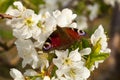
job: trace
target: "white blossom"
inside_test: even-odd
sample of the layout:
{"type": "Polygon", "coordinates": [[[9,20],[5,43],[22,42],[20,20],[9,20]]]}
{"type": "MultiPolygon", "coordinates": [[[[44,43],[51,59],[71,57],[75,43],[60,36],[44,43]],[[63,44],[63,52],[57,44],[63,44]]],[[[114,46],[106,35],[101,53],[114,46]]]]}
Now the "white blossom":
{"type": "Polygon", "coordinates": [[[41,72],[45,70],[44,69],[49,67],[48,54],[49,53],[45,53],[41,51],[37,52],[39,53],[39,59],[38,66],[40,66],[41,70],[41,72]]]}
{"type": "Polygon", "coordinates": [[[15,9],[11,6],[10,5],[10,9],[8,9],[6,13],[11,15],[15,17],[20,17],[21,16],[23,11],[25,11],[25,8],[20,1],[16,1],[12,4],[17,8],[15,9]]]}
{"type": "Polygon", "coordinates": [[[38,73],[32,69],[27,69],[24,73],[25,76],[34,76],[38,75],[38,73]]]}
{"type": "Polygon", "coordinates": [[[71,24],[74,19],[75,19],[77,15],[72,13],[72,10],[65,8],[67,9],[63,9],[61,12],[58,10],[54,12],[53,11],[53,15],[55,18],[58,26],[63,27],[65,27],[71,24]]]}
{"type": "Polygon", "coordinates": [[[74,50],[76,51],[71,51],[69,54],[68,50],[64,51],[56,51],[55,54],[57,55],[57,59],[53,59],[53,63],[58,67],[58,71],[57,69],[56,73],[58,77],[58,78],[64,75],[67,80],[80,80],[78,79],[84,80],[88,78],[90,74],[90,71],[84,66],[84,62],[81,61],[81,56],[79,52],[78,53],[78,49],[74,50]]]}
{"type": "Polygon", "coordinates": [[[13,35],[18,38],[20,38],[27,39],[31,37],[35,38],[39,36],[38,35],[41,33],[41,29],[37,26],[38,20],[39,20],[37,15],[31,10],[25,10],[27,11],[23,11],[25,12],[23,13],[21,18],[17,18],[12,20],[14,21],[10,23],[16,22],[18,24],[15,24],[18,26],[15,26],[15,25],[14,23],[15,28],[14,30],[13,28],[13,35]]]}
{"type": "Polygon", "coordinates": [[[79,65],[83,65],[83,63],[81,61],[81,56],[78,51],[78,49],[77,49],[74,51],[70,52],[69,56],[68,54],[68,50],[64,51],[56,51],[55,54],[57,55],[57,59],[53,59],[53,63],[59,68],[62,68],[60,67],[64,68],[69,67],[74,65],[79,66],[79,65]]]}
{"type": "Polygon", "coordinates": [[[19,58],[20,56],[23,60],[22,63],[22,67],[24,67],[28,64],[30,64],[33,68],[37,68],[37,64],[39,60],[38,57],[36,50],[35,51],[34,46],[31,40],[27,39],[29,40],[18,39],[15,43],[17,47],[19,58]]]}
{"type": "MultiPolygon", "coordinates": [[[[62,68],[57,70],[56,73],[58,77],[65,76],[66,79],[69,80],[87,80],[87,79],[90,75],[90,71],[85,67],[84,66],[80,67],[72,66],[73,67],[63,68],[65,69],[62,68]]],[[[80,66],[80,65],[79,64],[79,66],[80,66]]]]}
{"type": "Polygon", "coordinates": [[[91,21],[95,19],[97,16],[99,8],[99,6],[96,2],[92,7],[92,5],[88,5],[88,7],[87,7],[90,12],[89,18],[91,21]]]}
{"type": "Polygon", "coordinates": [[[13,80],[25,80],[25,79],[21,72],[18,70],[14,68],[10,69],[10,74],[12,77],[13,78],[15,79],[13,80]]]}
{"type": "Polygon", "coordinates": [[[91,38],[91,42],[93,45],[94,47],[96,45],[98,41],[99,41],[99,42],[101,46],[101,52],[104,52],[109,53],[110,51],[109,47],[108,49],[107,46],[108,48],[107,38],[104,32],[104,30],[101,24],[95,31],[92,35],[91,38]]]}
{"type": "Polygon", "coordinates": [[[12,10],[14,14],[9,14],[13,16],[12,20],[8,23],[10,24],[10,22],[13,29],[13,35],[18,38],[28,39],[28,38],[32,37],[36,39],[41,32],[41,30],[37,25],[37,24],[39,20],[39,19],[38,15],[35,14],[33,10],[24,8],[21,2],[14,2],[14,5],[18,8],[13,10],[12,10]]]}
{"type": "Polygon", "coordinates": [[[57,10],[53,12],[53,17],[52,15],[47,18],[46,17],[45,24],[46,29],[50,31],[51,30],[52,31],[56,29],[55,27],[58,25],[60,27],[70,27],[68,26],[72,27],[76,27],[76,23],[72,24],[72,21],[76,18],[76,14],[74,14],[73,15],[72,10],[65,8],[67,9],[63,9],[62,11],[57,10]]]}
{"type": "MultiPolygon", "coordinates": [[[[108,47],[107,49],[108,45],[107,40],[107,36],[105,35],[104,30],[101,24],[95,31],[92,35],[91,38],[91,44],[92,42],[93,46],[96,46],[97,43],[99,43],[101,47],[100,52],[106,53],[110,53],[111,51],[108,47]]],[[[101,61],[95,61],[95,64],[92,66],[90,70],[92,70],[90,71],[94,70],[94,68],[98,68],[98,64],[103,62],[103,60],[99,60],[101,61]]]]}

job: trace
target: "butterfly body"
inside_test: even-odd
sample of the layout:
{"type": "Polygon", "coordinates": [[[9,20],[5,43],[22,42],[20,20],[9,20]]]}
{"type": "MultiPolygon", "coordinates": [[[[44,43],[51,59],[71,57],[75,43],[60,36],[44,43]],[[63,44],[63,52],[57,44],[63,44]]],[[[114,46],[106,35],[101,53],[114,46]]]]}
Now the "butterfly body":
{"type": "Polygon", "coordinates": [[[85,36],[85,32],[82,31],[75,28],[70,28],[66,27],[62,28],[61,27],[57,27],[57,28],[49,37],[45,42],[43,46],[43,51],[48,51],[56,49],[66,49],[67,48],[76,41],[81,40],[79,39],[83,36],[85,36]]]}

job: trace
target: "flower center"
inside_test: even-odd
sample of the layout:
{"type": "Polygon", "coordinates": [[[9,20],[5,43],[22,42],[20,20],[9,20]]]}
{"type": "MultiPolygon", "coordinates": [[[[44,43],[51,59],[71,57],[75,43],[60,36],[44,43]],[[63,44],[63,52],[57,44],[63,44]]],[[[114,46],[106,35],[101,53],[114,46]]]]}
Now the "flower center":
{"type": "Polygon", "coordinates": [[[42,29],[43,34],[45,31],[46,33],[46,29],[44,23],[45,22],[40,21],[37,23],[37,26],[41,29],[42,29]]]}
{"type": "Polygon", "coordinates": [[[29,27],[30,27],[34,24],[33,23],[32,17],[27,18],[25,20],[25,24],[29,27]]]}
{"type": "Polygon", "coordinates": [[[70,58],[66,58],[64,61],[64,64],[68,65],[68,66],[72,64],[72,62],[70,58]]]}

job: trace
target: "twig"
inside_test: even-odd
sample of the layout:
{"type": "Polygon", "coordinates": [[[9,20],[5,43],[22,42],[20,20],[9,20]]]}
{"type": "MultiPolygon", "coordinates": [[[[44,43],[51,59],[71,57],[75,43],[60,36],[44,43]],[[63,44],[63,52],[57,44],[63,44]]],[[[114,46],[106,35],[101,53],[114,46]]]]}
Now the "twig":
{"type": "Polygon", "coordinates": [[[52,62],[48,68],[48,69],[45,75],[46,75],[50,76],[52,71],[54,67],[54,63],[52,62]]]}
{"type": "Polygon", "coordinates": [[[8,14],[0,13],[0,18],[2,19],[7,18],[8,19],[12,19],[14,16],[8,14]]]}

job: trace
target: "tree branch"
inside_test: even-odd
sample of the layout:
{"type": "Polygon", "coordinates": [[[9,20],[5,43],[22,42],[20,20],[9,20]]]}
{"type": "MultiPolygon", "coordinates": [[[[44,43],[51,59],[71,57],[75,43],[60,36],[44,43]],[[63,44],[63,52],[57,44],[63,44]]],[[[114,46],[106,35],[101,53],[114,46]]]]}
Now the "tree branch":
{"type": "Polygon", "coordinates": [[[0,13],[0,18],[2,19],[7,18],[8,19],[12,19],[14,16],[8,14],[0,13]]]}
{"type": "Polygon", "coordinates": [[[51,73],[54,67],[54,63],[52,61],[50,65],[48,68],[46,73],[44,74],[50,76],[51,76],[51,73]]]}

